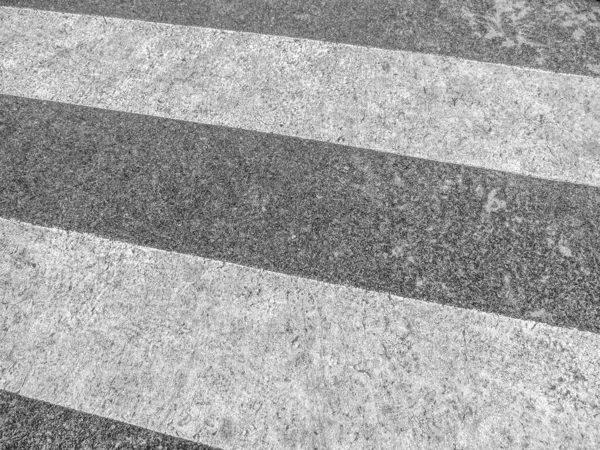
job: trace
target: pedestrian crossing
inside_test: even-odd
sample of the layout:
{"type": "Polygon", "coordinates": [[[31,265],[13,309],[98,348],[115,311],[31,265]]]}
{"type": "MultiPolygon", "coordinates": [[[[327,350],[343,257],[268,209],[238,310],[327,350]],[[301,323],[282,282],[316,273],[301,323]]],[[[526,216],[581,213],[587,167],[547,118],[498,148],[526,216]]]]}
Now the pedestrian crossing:
{"type": "Polygon", "coordinates": [[[7,10],[3,23],[4,94],[229,127],[335,143],[398,154],[595,186],[600,185],[600,152],[596,112],[600,101],[600,80],[594,78],[446,57],[248,33],[24,9],[7,10]]]}
{"type": "MultiPolygon", "coordinates": [[[[185,448],[382,448],[466,449],[485,448],[596,448],[600,442],[600,302],[600,190],[600,89],[597,51],[570,51],[562,41],[549,51],[557,30],[540,40],[526,4],[504,1],[483,14],[468,2],[421,9],[419,2],[377,2],[365,9],[357,2],[310,2],[301,9],[290,2],[215,2],[123,6],[111,0],[92,7],[73,2],[0,2],[0,293],[3,323],[0,345],[0,448],[185,448]],[[124,427],[118,439],[97,430],[95,444],[84,444],[85,425],[66,433],[59,413],[40,413],[37,426],[26,419],[40,403],[101,423],[96,430],[124,427]],[[420,40],[438,51],[426,52],[398,30],[408,14],[431,19],[432,29],[455,26],[454,45],[442,44],[443,31],[420,40]],[[474,49],[449,16],[469,24],[482,47],[474,49]],[[383,27],[373,32],[365,19],[379,18],[383,27]],[[513,33],[502,32],[506,19],[512,20],[513,33]],[[499,51],[476,54],[494,44],[499,51]]],[[[600,8],[573,0],[543,7],[544,18],[577,36],[574,49],[584,49],[599,39],[600,8]]]]}

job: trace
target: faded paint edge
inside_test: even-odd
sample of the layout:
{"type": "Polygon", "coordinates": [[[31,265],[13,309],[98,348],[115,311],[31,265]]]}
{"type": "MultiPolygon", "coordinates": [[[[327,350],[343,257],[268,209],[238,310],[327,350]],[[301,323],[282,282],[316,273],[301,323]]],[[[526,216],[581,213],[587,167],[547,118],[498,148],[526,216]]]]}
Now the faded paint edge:
{"type": "Polygon", "coordinates": [[[347,145],[561,181],[600,186],[600,79],[440,56],[258,34],[16,8],[0,7],[3,26],[0,35],[0,92],[4,94],[267,132],[347,145]]]}
{"type": "Polygon", "coordinates": [[[86,235],[0,219],[0,265],[4,334],[0,344],[0,389],[223,448],[313,448],[364,448],[375,443],[382,448],[416,448],[426,442],[429,448],[498,448],[511,442],[514,447],[541,441],[553,449],[568,441],[572,448],[593,448],[600,443],[600,335],[309,280],[207,259],[145,248],[86,235]]]}

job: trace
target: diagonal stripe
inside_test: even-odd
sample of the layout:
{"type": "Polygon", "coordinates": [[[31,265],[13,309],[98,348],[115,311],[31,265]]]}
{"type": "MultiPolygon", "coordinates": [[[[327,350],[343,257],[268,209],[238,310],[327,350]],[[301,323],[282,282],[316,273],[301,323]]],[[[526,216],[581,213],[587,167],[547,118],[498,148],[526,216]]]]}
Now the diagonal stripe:
{"type": "Polygon", "coordinates": [[[551,179],[600,186],[600,79],[460,60],[453,58],[255,34],[1,7],[0,14],[3,25],[0,34],[0,93],[228,126],[355,146],[364,148],[551,179]]]}
{"type": "MultiPolygon", "coordinates": [[[[535,71],[514,70],[510,86],[539,90],[525,96],[527,108],[501,113],[486,88],[491,73],[505,75],[506,68],[448,59],[395,52],[382,61],[373,49],[289,39],[198,29],[172,28],[159,25],[166,54],[134,61],[81,96],[114,94],[131,67],[153,64],[164,72],[151,80],[176,96],[160,98],[150,85],[137,86],[136,94],[153,96],[150,105],[166,119],[37,100],[2,95],[3,83],[5,58],[0,59],[0,215],[203,256],[199,258],[109,242],[94,237],[0,220],[0,390],[0,441],[0,448],[77,448],[95,446],[81,437],[96,431],[80,419],[74,433],[51,412],[42,420],[12,386],[20,380],[27,394],[198,440],[206,435],[227,448],[315,446],[322,449],[341,442],[347,448],[507,448],[595,448],[599,446],[598,335],[415,301],[420,298],[597,331],[600,215],[597,178],[598,104],[578,91],[587,88],[586,77],[557,77],[536,87],[535,71]],[[452,110],[468,115],[492,110],[500,118],[532,119],[507,140],[528,153],[517,170],[494,167],[514,174],[441,163],[430,142],[406,145],[439,162],[413,159],[386,142],[399,123],[376,114],[390,112],[398,86],[410,94],[413,122],[406,136],[423,140],[428,129],[454,125],[444,106],[456,86],[473,101],[473,85],[487,100],[452,110]],[[202,101],[224,100],[223,108],[209,108],[221,124],[260,123],[261,109],[238,109],[239,116],[227,115],[237,90],[223,91],[229,81],[244,85],[251,100],[272,100],[275,114],[282,98],[292,100],[289,75],[312,76],[302,92],[315,88],[325,101],[299,103],[309,127],[264,133],[198,124],[168,120],[199,99],[185,99],[186,89],[204,88],[202,101]],[[199,31],[226,50],[242,49],[244,61],[223,54],[205,61],[200,85],[195,77],[167,79],[195,66],[169,65],[180,50],[173,40],[199,31]],[[361,149],[335,144],[332,135],[301,140],[302,133],[327,132],[332,124],[372,143],[361,149]],[[419,86],[398,83],[383,69],[420,67],[418,74],[433,77],[419,86]],[[549,162],[536,146],[542,139],[576,149],[549,162]],[[285,77],[277,72],[281,49],[298,50],[300,69],[283,66],[285,77]],[[341,67],[341,74],[356,75],[349,85],[331,69],[348,57],[367,66],[341,67]],[[265,409],[252,410],[252,397],[276,418],[243,434],[245,426],[264,418],[265,409]],[[383,293],[306,280],[256,268],[376,289],[383,293]],[[354,114],[362,109],[372,128],[361,129],[354,114]],[[190,404],[209,390],[215,402],[190,404]],[[279,43],[281,48],[252,48],[248,44],[279,43]],[[257,76],[261,56],[273,64],[257,76]],[[227,70],[246,70],[255,80],[247,80],[227,70]],[[214,257],[256,267],[250,268],[214,261],[214,257]],[[550,164],[559,176],[536,172],[550,164]],[[212,352],[221,360],[194,359],[212,352]],[[138,306],[142,314],[130,320],[128,314],[138,306]],[[291,338],[289,349],[274,337],[291,338]],[[330,52],[311,57],[310,48],[330,52]],[[105,309],[86,309],[91,300],[105,309]],[[534,126],[540,107],[544,120],[534,126]]],[[[516,1],[498,2],[481,14],[474,2],[432,2],[423,13],[418,0],[410,3],[416,18],[429,23],[420,31],[415,23],[389,37],[401,5],[387,0],[344,0],[342,9],[329,2],[274,0],[207,2],[138,2],[48,0],[41,7],[72,12],[106,12],[120,17],[311,38],[396,49],[423,50],[500,63],[597,76],[596,17],[581,14],[583,1],[528,6],[516,1]],[[255,15],[264,7],[278,9],[260,21],[255,15]],[[294,30],[293,20],[311,22],[309,27],[294,30]],[[225,20],[217,18],[219,9],[226,8],[225,20]]],[[[116,443],[112,431],[116,422],[95,417],[107,433],[95,433],[99,448],[162,448],[159,432],[148,445],[132,425],[116,443]]],[[[7,8],[0,8],[0,57],[8,45],[36,42],[61,65],[68,58],[52,47],[35,30],[4,29],[7,8]],[[26,41],[10,41],[24,30],[26,41]]],[[[113,61],[77,45],[72,55],[93,58],[82,71],[59,73],[65,66],[47,66],[51,89],[95,69],[102,75],[113,61]]],[[[107,35],[78,41],[106,51],[117,28],[107,35]]],[[[204,446],[171,439],[162,445],[198,450],[204,446]]],[[[38,0],[0,0],[0,5],[29,6],[38,0]]],[[[492,141],[498,136],[482,135],[471,144],[492,141]]],[[[436,152],[453,156],[454,147],[446,146],[436,152]]],[[[182,49],[191,57],[198,40],[182,49]]],[[[472,158],[465,165],[485,167],[472,158]]]]}
{"type": "Polygon", "coordinates": [[[5,306],[0,388],[225,448],[287,448],[300,441],[308,448],[353,447],[418,448],[426,441],[428,449],[520,447],[558,448],[567,441],[570,448],[593,448],[600,440],[600,335],[317,282],[215,261],[112,242],[96,237],[33,226],[0,219],[0,236],[7,251],[0,254],[3,279],[0,287],[5,306]]]}
{"type": "Polygon", "coordinates": [[[94,449],[147,450],[219,450],[211,447],[122,422],[64,407],[54,404],[26,397],[0,389],[0,446],[3,450],[38,449],[78,449],[89,448],[94,449]]]}
{"type": "Polygon", "coordinates": [[[4,122],[4,145],[0,157],[0,216],[190,254],[408,297],[471,308],[600,333],[600,306],[598,302],[600,263],[600,189],[544,180],[287,137],[32,100],[6,97],[0,99],[0,121],[4,122]]]}
{"type": "Polygon", "coordinates": [[[181,25],[206,27],[319,40],[425,53],[440,54],[474,60],[536,68],[556,72],[600,76],[600,49],[598,45],[600,25],[600,2],[593,0],[562,0],[527,2],[512,0],[488,2],[481,1],[427,0],[229,0],[225,1],[203,0],[165,0],[139,1],[107,0],[88,2],[77,0],[0,0],[0,5],[26,7],[73,13],[90,14],[181,25]]]}

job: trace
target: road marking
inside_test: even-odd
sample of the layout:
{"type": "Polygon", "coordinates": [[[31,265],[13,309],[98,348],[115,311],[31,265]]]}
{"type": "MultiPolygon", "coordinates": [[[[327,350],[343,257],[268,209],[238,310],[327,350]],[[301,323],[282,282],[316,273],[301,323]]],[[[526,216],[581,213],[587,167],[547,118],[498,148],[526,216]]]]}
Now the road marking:
{"type": "Polygon", "coordinates": [[[0,93],[26,97],[287,135],[460,164],[600,187],[600,79],[440,56],[233,31],[5,7],[0,7],[0,93]]]}
{"type": "Polygon", "coordinates": [[[11,249],[0,253],[3,337],[0,343],[0,389],[223,448],[288,448],[290,442],[301,442],[308,448],[329,448],[334,441],[341,447],[417,448],[425,441],[431,449],[449,448],[450,443],[476,448],[500,448],[509,442],[518,447],[540,439],[553,449],[568,441],[571,448],[592,448],[600,439],[600,335],[335,285],[197,257],[144,248],[91,236],[0,219],[0,248],[11,249]]]}

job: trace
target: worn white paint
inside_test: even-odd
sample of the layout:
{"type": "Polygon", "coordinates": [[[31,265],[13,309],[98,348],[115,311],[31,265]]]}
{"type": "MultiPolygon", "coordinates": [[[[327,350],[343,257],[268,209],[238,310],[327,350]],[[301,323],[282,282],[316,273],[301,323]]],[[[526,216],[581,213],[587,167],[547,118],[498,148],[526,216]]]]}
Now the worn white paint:
{"type": "Polygon", "coordinates": [[[227,449],[367,449],[489,449],[510,448],[553,449],[600,449],[600,339],[599,335],[299,278],[212,260],[144,248],[85,235],[0,219],[0,389],[227,449]]]}
{"type": "Polygon", "coordinates": [[[600,186],[600,79],[439,56],[259,34],[5,7],[0,7],[0,94],[6,94],[281,134],[551,179],[600,186]]]}

